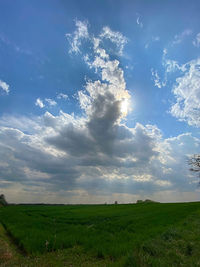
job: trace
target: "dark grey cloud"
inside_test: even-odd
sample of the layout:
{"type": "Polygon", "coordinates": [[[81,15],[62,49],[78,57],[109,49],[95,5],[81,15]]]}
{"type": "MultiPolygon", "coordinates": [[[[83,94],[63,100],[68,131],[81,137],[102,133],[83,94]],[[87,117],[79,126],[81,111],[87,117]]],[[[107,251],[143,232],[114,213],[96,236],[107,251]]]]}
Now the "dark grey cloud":
{"type": "Polygon", "coordinates": [[[45,140],[48,144],[53,145],[58,149],[59,149],[68,153],[72,156],[74,156],[78,157],[83,156],[87,153],[89,154],[94,153],[95,147],[95,143],[87,134],[86,129],[78,129],[71,123],[67,124],[67,125],[60,129],[59,133],[55,136],[51,137],[47,137],[45,140]]]}

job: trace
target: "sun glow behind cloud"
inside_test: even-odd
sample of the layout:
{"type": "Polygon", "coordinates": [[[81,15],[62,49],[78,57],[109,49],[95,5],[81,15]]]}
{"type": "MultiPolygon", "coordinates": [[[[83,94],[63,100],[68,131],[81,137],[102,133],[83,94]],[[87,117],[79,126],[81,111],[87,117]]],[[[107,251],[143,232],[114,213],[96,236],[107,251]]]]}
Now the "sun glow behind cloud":
{"type": "Polygon", "coordinates": [[[121,102],[120,109],[123,116],[124,116],[125,118],[128,113],[128,111],[132,110],[130,107],[130,103],[129,98],[124,98],[121,102]]]}

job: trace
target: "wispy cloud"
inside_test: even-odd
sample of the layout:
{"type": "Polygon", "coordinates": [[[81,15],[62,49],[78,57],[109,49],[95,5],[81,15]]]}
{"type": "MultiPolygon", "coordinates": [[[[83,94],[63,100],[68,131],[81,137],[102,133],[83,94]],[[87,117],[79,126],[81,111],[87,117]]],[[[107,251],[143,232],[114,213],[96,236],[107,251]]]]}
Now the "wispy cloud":
{"type": "Polygon", "coordinates": [[[152,36],[150,40],[146,42],[145,47],[145,49],[148,49],[151,43],[160,41],[160,37],[158,36],[152,36]]]}
{"type": "Polygon", "coordinates": [[[45,100],[50,106],[54,106],[58,104],[57,103],[55,100],[49,98],[45,98],[45,100]]]}
{"type": "Polygon", "coordinates": [[[0,41],[6,45],[11,47],[13,49],[18,53],[24,54],[27,55],[32,55],[32,52],[28,49],[23,48],[18,45],[15,43],[9,40],[8,37],[4,36],[6,35],[0,34],[0,41]]]}
{"type": "Polygon", "coordinates": [[[113,31],[107,26],[105,27],[103,27],[102,31],[99,37],[101,38],[105,38],[110,40],[112,42],[116,44],[119,50],[119,54],[122,55],[123,53],[123,51],[124,47],[128,40],[125,36],[121,35],[123,34],[117,31],[113,31]]]}
{"type": "MultiPolygon", "coordinates": [[[[98,47],[98,51],[96,50],[96,53],[101,53],[102,57],[104,52],[105,55],[105,51],[104,49],[100,47],[100,43],[103,42],[104,38],[109,40],[116,45],[115,54],[117,50],[117,55],[122,55],[123,53],[124,47],[128,40],[125,36],[123,36],[121,32],[111,30],[108,26],[103,27],[101,32],[97,37],[93,37],[95,36],[89,34],[88,29],[88,22],[86,21],[80,21],[76,20],[75,23],[76,29],[73,34],[71,34],[67,33],[66,36],[70,44],[71,48],[69,49],[69,53],[81,53],[80,48],[83,39],[87,39],[91,42],[93,43],[94,49],[96,49],[95,47],[98,47]]],[[[84,56],[85,61],[87,61],[87,55],[84,56]]]]}
{"type": "Polygon", "coordinates": [[[193,41],[193,45],[196,47],[200,47],[200,33],[198,33],[193,41]]]}
{"type": "Polygon", "coordinates": [[[65,100],[69,98],[67,94],[60,93],[57,95],[57,99],[65,99],[65,100]]]}
{"type": "Polygon", "coordinates": [[[165,47],[163,50],[162,61],[162,66],[164,69],[164,73],[162,81],[159,77],[155,77],[157,76],[154,72],[154,76],[152,72],[152,74],[155,78],[153,79],[160,81],[158,82],[164,86],[166,86],[169,80],[169,76],[173,73],[178,73],[186,71],[187,67],[186,68],[187,64],[182,64],[184,65],[179,64],[176,60],[173,60],[168,57],[168,51],[165,47]]]}
{"type": "Polygon", "coordinates": [[[0,80],[0,88],[4,91],[5,91],[7,95],[9,92],[9,85],[4,81],[0,80]]]}
{"type": "Polygon", "coordinates": [[[136,20],[137,25],[141,28],[143,28],[143,24],[141,20],[141,15],[140,14],[136,14],[137,17],[136,20]]]}
{"type": "Polygon", "coordinates": [[[165,82],[161,81],[161,80],[158,74],[157,70],[155,70],[152,68],[151,70],[152,78],[154,82],[154,85],[159,88],[160,88],[166,85],[165,82]]]}
{"type": "Polygon", "coordinates": [[[69,51],[70,53],[74,52],[75,53],[79,53],[80,51],[79,47],[80,47],[83,38],[84,39],[85,39],[89,37],[88,30],[88,22],[86,21],[81,21],[77,20],[75,21],[76,29],[73,34],[66,33],[68,34],[64,35],[67,37],[69,42],[71,46],[70,50],[69,51]]]}
{"type": "Polygon", "coordinates": [[[191,35],[193,31],[190,29],[185,29],[184,31],[179,34],[178,34],[174,36],[174,40],[172,42],[172,46],[175,45],[180,44],[186,37],[191,35]]]}
{"type": "Polygon", "coordinates": [[[160,41],[160,37],[158,36],[153,36],[152,39],[152,41],[156,41],[154,42],[159,41],[160,41]]]}
{"type": "Polygon", "coordinates": [[[41,107],[39,108],[44,108],[45,106],[43,102],[40,98],[37,98],[35,104],[35,105],[41,107]]]}

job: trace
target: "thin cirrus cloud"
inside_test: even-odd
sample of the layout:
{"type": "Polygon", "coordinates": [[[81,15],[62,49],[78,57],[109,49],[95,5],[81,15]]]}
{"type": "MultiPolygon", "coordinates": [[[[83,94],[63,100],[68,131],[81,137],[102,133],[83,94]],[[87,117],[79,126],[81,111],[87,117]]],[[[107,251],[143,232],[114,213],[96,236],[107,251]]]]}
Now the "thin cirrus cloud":
{"type": "Polygon", "coordinates": [[[198,33],[192,43],[193,43],[194,46],[198,48],[200,47],[200,33],[198,33]]]}
{"type": "Polygon", "coordinates": [[[69,98],[67,94],[60,93],[57,95],[57,99],[64,99],[65,100],[69,98]]]}
{"type": "Polygon", "coordinates": [[[171,43],[172,46],[175,45],[179,44],[186,38],[192,34],[194,32],[190,29],[185,29],[184,31],[179,34],[176,35],[175,34],[174,39],[171,43]]]}
{"type": "Polygon", "coordinates": [[[54,106],[58,104],[57,103],[55,100],[49,98],[45,98],[45,100],[50,106],[54,106]]]}
{"type": "Polygon", "coordinates": [[[137,16],[136,22],[139,27],[142,28],[143,28],[143,24],[141,20],[141,15],[140,14],[136,14],[137,16]]]}
{"type": "Polygon", "coordinates": [[[8,38],[8,37],[1,33],[0,34],[0,42],[1,42],[10,47],[15,51],[18,53],[19,53],[30,56],[31,54],[32,56],[32,51],[28,50],[30,49],[24,48],[23,48],[13,42],[11,42],[8,38]]]}

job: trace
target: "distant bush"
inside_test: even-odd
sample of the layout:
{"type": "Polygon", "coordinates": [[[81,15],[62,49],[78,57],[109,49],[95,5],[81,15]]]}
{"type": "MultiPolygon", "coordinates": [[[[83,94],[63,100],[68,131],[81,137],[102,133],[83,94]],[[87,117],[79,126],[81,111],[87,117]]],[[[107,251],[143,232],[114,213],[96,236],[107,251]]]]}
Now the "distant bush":
{"type": "Polygon", "coordinates": [[[143,203],[143,200],[137,200],[136,204],[137,203],[140,204],[138,203],[143,203]]]}
{"type": "Polygon", "coordinates": [[[149,199],[145,199],[147,200],[142,201],[144,200],[137,200],[136,204],[137,202],[137,204],[144,203],[160,203],[149,199]]]}

